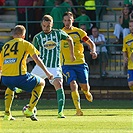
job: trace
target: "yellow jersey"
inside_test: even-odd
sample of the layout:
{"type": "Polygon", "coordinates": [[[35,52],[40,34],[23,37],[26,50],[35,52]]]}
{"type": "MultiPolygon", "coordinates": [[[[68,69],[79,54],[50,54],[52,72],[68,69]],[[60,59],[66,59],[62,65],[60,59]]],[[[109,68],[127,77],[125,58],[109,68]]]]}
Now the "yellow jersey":
{"type": "Polygon", "coordinates": [[[1,54],[2,60],[2,76],[17,76],[26,74],[27,70],[26,60],[29,54],[31,55],[29,56],[31,56],[35,54],[39,55],[39,51],[29,42],[21,38],[15,38],[6,43],[4,45],[2,48],[1,54]]]}
{"type": "Polygon", "coordinates": [[[0,51],[0,68],[2,66],[2,62],[1,53],[0,51]]]}
{"type": "Polygon", "coordinates": [[[2,64],[1,51],[0,53],[0,74],[1,76],[2,64]]]}
{"type": "Polygon", "coordinates": [[[128,34],[124,39],[123,49],[122,50],[123,52],[127,52],[128,60],[128,67],[129,71],[131,69],[133,69],[133,63],[130,57],[131,57],[131,56],[133,49],[133,35],[132,34],[128,34]]]}
{"type": "Polygon", "coordinates": [[[84,53],[84,48],[82,43],[82,39],[86,36],[87,36],[87,33],[81,29],[80,29],[76,27],[72,27],[72,29],[70,30],[65,30],[65,28],[61,29],[64,31],[69,35],[72,37],[74,44],[74,52],[76,59],[74,62],[71,61],[70,56],[70,51],[69,46],[67,41],[63,40],[61,42],[61,63],[64,65],[72,65],[81,64],[85,63],[84,55],[83,51],[84,53]]]}

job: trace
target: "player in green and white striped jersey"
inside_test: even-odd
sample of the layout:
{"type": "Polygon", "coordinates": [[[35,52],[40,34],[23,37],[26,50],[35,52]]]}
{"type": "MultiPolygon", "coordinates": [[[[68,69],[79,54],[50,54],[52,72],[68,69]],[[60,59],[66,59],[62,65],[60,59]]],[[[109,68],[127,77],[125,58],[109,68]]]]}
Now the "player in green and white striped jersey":
{"type": "MultiPolygon", "coordinates": [[[[39,51],[41,53],[40,56],[47,68],[54,76],[53,80],[50,80],[50,83],[54,86],[57,93],[58,109],[58,118],[65,118],[63,112],[65,101],[65,96],[63,88],[63,83],[62,72],[60,64],[60,41],[63,40],[64,40],[68,41],[70,49],[70,57],[71,61],[73,61],[75,60],[73,44],[73,40],[72,39],[68,34],[61,30],[53,29],[52,30],[53,22],[53,18],[49,15],[44,15],[42,19],[41,25],[42,27],[42,31],[36,35],[35,36],[33,40],[34,47],[35,46],[39,51]]],[[[36,65],[33,69],[31,73],[32,73],[41,77],[45,79],[46,78],[47,78],[46,74],[36,65]]]]}

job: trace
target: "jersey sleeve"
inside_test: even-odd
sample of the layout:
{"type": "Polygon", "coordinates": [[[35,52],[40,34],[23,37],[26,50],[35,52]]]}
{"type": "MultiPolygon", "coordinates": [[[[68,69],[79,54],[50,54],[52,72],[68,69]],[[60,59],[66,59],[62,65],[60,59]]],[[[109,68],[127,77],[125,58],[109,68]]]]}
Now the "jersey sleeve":
{"type": "Polygon", "coordinates": [[[32,42],[36,49],[39,49],[38,40],[36,36],[33,38],[33,42],[32,42]]]}
{"type": "Polygon", "coordinates": [[[28,43],[27,51],[29,52],[30,56],[31,56],[35,55],[33,54],[40,55],[40,52],[34,47],[35,46],[30,43],[28,43]]]}
{"type": "Polygon", "coordinates": [[[2,60],[1,53],[0,51],[0,69],[2,65],[2,60]]]}
{"type": "Polygon", "coordinates": [[[79,33],[80,33],[81,40],[85,37],[87,37],[87,33],[81,29],[79,29],[79,33]]]}
{"type": "Polygon", "coordinates": [[[125,52],[127,51],[126,46],[126,38],[124,38],[124,39],[123,43],[124,41],[122,51],[125,52]]]}
{"type": "Polygon", "coordinates": [[[66,37],[67,39],[69,35],[64,31],[62,30],[60,30],[61,38],[61,40],[66,40],[66,37]]]}

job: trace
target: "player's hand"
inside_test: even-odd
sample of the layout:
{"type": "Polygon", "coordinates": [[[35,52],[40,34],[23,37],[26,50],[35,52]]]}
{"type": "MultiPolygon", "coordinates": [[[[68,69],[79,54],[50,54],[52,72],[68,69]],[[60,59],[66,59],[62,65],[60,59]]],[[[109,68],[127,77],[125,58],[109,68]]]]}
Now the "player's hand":
{"type": "Polygon", "coordinates": [[[71,56],[71,60],[72,62],[76,60],[76,57],[75,56],[71,56]]]}
{"type": "Polygon", "coordinates": [[[96,59],[97,57],[97,53],[96,52],[92,52],[91,50],[90,54],[92,55],[92,59],[96,59]]]}
{"type": "Polygon", "coordinates": [[[49,71],[47,74],[47,78],[50,80],[52,80],[54,78],[53,73],[52,75],[49,71]]]}

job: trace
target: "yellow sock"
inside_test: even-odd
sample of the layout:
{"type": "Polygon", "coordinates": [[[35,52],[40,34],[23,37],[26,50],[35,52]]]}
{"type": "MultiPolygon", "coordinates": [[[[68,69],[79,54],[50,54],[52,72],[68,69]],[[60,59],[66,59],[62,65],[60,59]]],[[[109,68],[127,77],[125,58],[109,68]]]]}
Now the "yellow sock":
{"type": "Polygon", "coordinates": [[[81,109],[80,104],[80,97],[78,91],[74,91],[72,92],[71,93],[71,94],[73,101],[74,104],[76,109],[79,110],[81,109]]]}
{"type": "Polygon", "coordinates": [[[14,98],[14,91],[13,91],[8,88],[7,88],[5,92],[5,113],[6,115],[10,115],[11,114],[11,110],[10,112],[11,108],[12,102],[14,98]]]}
{"type": "Polygon", "coordinates": [[[133,86],[131,86],[129,87],[132,92],[133,90],[133,86]]]}
{"type": "Polygon", "coordinates": [[[81,89],[84,94],[86,94],[90,91],[86,90],[81,89]]]}
{"type": "Polygon", "coordinates": [[[94,101],[93,100],[93,97],[89,90],[85,90],[81,89],[82,91],[85,95],[86,99],[90,102],[94,101]]]}
{"type": "Polygon", "coordinates": [[[35,106],[36,106],[41,95],[43,90],[44,86],[39,86],[41,85],[37,86],[32,90],[32,93],[29,105],[29,110],[32,111],[35,106]]]}

